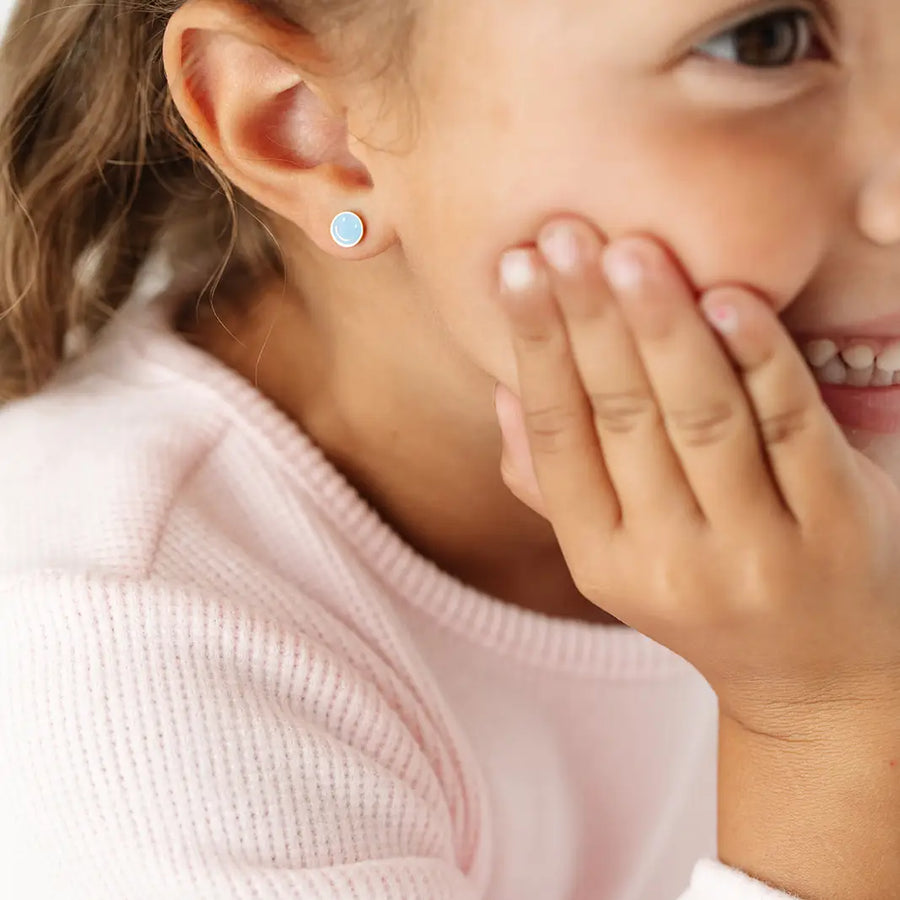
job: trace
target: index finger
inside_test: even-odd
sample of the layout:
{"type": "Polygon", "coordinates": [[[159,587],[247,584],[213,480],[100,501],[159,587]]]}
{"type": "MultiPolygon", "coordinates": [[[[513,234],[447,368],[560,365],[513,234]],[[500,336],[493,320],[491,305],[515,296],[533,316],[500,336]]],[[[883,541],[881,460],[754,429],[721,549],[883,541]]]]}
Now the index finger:
{"type": "Polygon", "coordinates": [[[552,291],[551,281],[536,248],[507,251],[501,263],[501,300],[511,320],[514,350],[518,369],[519,392],[535,471],[548,514],[564,553],[582,551],[585,541],[596,541],[601,534],[612,531],[622,515],[608,474],[593,423],[590,405],[575,363],[563,317],[552,291]]]}

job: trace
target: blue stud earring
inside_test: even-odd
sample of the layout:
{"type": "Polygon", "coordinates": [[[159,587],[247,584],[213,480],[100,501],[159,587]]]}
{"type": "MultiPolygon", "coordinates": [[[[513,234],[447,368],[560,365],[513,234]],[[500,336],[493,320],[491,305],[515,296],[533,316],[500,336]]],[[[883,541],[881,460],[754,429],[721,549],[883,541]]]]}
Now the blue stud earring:
{"type": "Polygon", "coordinates": [[[332,238],[337,245],[343,248],[351,248],[356,246],[362,241],[365,231],[364,223],[358,215],[352,212],[346,211],[338,214],[332,221],[330,230],[332,238]]]}

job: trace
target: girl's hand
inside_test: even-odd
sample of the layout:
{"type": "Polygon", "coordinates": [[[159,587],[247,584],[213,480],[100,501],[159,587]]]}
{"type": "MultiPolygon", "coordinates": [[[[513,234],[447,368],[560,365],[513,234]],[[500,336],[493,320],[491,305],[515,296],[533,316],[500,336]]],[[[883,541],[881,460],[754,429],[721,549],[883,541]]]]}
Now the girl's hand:
{"type": "Polygon", "coordinates": [[[682,656],[697,668],[718,694],[722,712],[750,731],[799,741],[842,723],[852,730],[863,711],[900,716],[900,492],[883,471],[851,448],[820,398],[812,373],[769,304],[742,288],[720,286],[698,300],[664,248],[646,238],[626,238],[605,249],[596,231],[579,219],[550,222],[531,247],[509,251],[501,262],[502,301],[513,331],[522,400],[500,384],[496,400],[504,438],[503,478],[515,495],[551,521],[578,589],[592,602],[682,656]]]}

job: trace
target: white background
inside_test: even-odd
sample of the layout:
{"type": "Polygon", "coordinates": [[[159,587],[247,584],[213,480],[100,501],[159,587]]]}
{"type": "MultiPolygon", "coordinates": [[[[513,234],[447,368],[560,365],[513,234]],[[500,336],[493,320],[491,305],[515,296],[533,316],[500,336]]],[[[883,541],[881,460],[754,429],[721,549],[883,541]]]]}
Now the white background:
{"type": "Polygon", "coordinates": [[[4,28],[10,13],[14,5],[14,0],[0,0],[0,29],[4,28]]]}

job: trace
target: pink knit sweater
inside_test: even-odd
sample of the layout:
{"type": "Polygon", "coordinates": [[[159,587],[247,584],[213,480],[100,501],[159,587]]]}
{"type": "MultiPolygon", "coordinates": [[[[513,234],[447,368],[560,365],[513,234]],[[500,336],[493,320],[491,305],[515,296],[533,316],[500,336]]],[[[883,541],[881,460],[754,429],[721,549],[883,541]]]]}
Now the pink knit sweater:
{"type": "Polygon", "coordinates": [[[163,305],[130,303],[91,351],[37,396],[0,411],[0,896],[14,900],[338,900],[782,900],[787,896],[715,861],[716,701],[691,665],[632,630],[558,620],[518,609],[470,589],[419,556],[382,522],[310,440],[243,379],[170,333],[163,305]]]}

